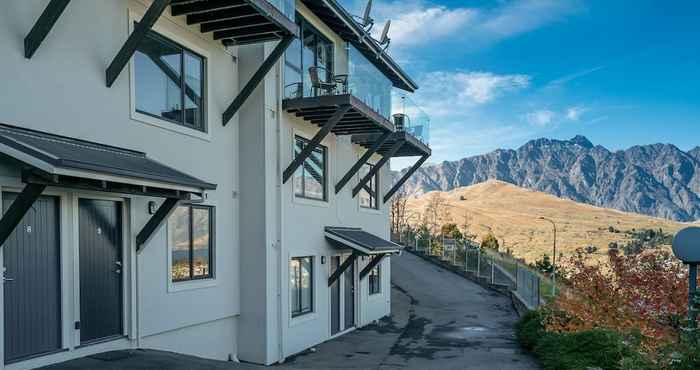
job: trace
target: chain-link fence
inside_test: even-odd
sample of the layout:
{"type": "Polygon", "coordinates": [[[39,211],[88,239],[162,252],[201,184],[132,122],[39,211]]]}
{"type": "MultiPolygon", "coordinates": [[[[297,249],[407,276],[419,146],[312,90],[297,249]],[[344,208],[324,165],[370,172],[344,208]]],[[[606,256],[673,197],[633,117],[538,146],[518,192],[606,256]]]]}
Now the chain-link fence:
{"type": "Polygon", "coordinates": [[[412,251],[436,258],[471,274],[478,279],[492,285],[504,287],[516,293],[521,300],[531,308],[537,308],[542,302],[540,290],[541,276],[526,265],[510,256],[505,256],[495,251],[485,250],[472,243],[467,243],[449,238],[432,238],[426,235],[422,235],[406,233],[391,235],[394,241],[403,245],[412,251]]]}

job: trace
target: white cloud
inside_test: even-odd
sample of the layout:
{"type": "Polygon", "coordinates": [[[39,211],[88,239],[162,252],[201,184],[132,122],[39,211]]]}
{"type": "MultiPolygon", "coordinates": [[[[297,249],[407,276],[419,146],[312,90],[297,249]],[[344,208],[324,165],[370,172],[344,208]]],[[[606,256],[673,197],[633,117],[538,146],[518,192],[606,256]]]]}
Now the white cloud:
{"type": "Polygon", "coordinates": [[[543,110],[539,110],[526,114],[525,117],[526,121],[532,125],[539,127],[546,127],[553,123],[553,121],[557,115],[553,111],[545,109],[541,109],[543,110]]]}
{"type": "Polygon", "coordinates": [[[583,114],[587,111],[587,109],[582,107],[576,106],[572,107],[569,107],[566,111],[565,117],[570,121],[579,121],[579,120],[583,114]]]}
{"type": "Polygon", "coordinates": [[[417,100],[432,117],[442,117],[455,115],[455,111],[464,110],[491,102],[498,97],[510,92],[517,91],[529,87],[531,80],[530,76],[520,74],[506,75],[500,75],[489,72],[440,72],[427,73],[420,79],[419,84],[422,88],[417,93],[417,100]]]}

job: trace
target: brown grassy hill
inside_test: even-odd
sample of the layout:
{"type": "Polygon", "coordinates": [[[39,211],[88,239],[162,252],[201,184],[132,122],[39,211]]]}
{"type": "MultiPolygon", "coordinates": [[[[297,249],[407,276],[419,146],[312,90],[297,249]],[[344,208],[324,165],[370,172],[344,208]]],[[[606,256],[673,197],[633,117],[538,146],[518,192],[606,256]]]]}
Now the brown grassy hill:
{"type": "Polygon", "coordinates": [[[498,181],[490,181],[466,187],[458,188],[448,192],[432,192],[409,200],[408,205],[409,211],[423,213],[429,198],[438,193],[453,207],[448,207],[452,222],[462,225],[467,216],[470,233],[477,235],[477,241],[491,230],[505,247],[511,249],[515,256],[533,262],[545,253],[551,254],[553,234],[551,224],[538,218],[543,216],[554,220],[558,226],[558,253],[569,255],[577,248],[593,245],[598,248],[597,255],[602,258],[606,255],[610,242],[626,243],[630,237],[625,231],[635,229],[661,229],[665,232],[674,234],[679,230],[690,225],[668,220],[587,205],[547,194],[518,187],[514,185],[498,181]],[[610,232],[610,226],[622,232],[610,232]]]}

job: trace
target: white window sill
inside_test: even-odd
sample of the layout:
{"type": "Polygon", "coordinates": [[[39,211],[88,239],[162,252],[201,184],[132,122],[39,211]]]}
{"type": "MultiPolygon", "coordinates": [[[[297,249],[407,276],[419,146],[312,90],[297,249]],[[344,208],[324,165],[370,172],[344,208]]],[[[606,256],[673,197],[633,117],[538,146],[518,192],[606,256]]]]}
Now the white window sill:
{"type": "Polygon", "coordinates": [[[175,282],[170,281],[168,285],[168,293],[174,293],[193,290],[202,289],[206,289],[215,287],[218,285],[218,281],[214,278],[212,279],[193,280],[189,281],[175,282]]]}
{"type": "Polygon", "coordinates": [[[170,131],[188,136],[205,141],[210,142],[212,138],[209,132],[204,132],[178,125],[178,124],[159,119],[151,116],[134,111],[132,111],[131,117],[134,121],[146,124],[170,131]]]}
{"type": "Polygon", "coordinates": [[[316,200],[307,198],[299,197],[295,195],[293,195],[293,202],[296,204],[304,206],[310,206],[324,208],[328,208],[330,207],[330,203],[327,199],[326,201],[322,200],[316,200]]]}
{"type": "Polygon", "coordinates": [[[318,314],[316,312],[312,312],[312,313],[305,314],[301,316],[295,317],[293,317],[290,321],[289,327],[293,327],[301,325],[309,322],[314,321],[318,318],[318,314]]]}

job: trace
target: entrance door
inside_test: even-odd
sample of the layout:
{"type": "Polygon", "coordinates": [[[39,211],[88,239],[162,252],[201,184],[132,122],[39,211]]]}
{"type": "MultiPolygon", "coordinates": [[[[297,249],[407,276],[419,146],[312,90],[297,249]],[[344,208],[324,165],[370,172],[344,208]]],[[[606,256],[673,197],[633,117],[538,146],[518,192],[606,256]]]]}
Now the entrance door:
{"type": "Polygon", "coordinates": [[[345,323],[344,328],[348,329],[355,326],[355,283],[354,274],[355,268],[353,263],[344,273],[344,295],[345,319],[345,323]]]}
{"type": "MultiPolygon", "coordinates": [[[[9,363],[38,355],[58,351],[61,347],[60,231],[59,200],[55,197],[42,196],[34,203],[4,245],[4,344],[5,362],[9,363]]],[[[3,209],[5,213],[18,195],[13,193],[3,193],[3,209]]]]}
{"type": "Polygon", "coordinates": [[[122,288],[122,215],[120,202],[99,200],[79,199],[79,244],[80,296],[80,337],[83,344],[123,335],[122,288]]]}
{"type": "MultiPolygon", "coordinates": [[[[330,288],[331,292],[331,335],[334,335],[340,332],[341,328],[340,326],[341,312],[340,308],[341,288],[340,279],[337,279],[330,288]]],[[[340,256],[332,256],[330,265],[331,269],[331,273],[336,272],[340,265],[340,256]]]]}

